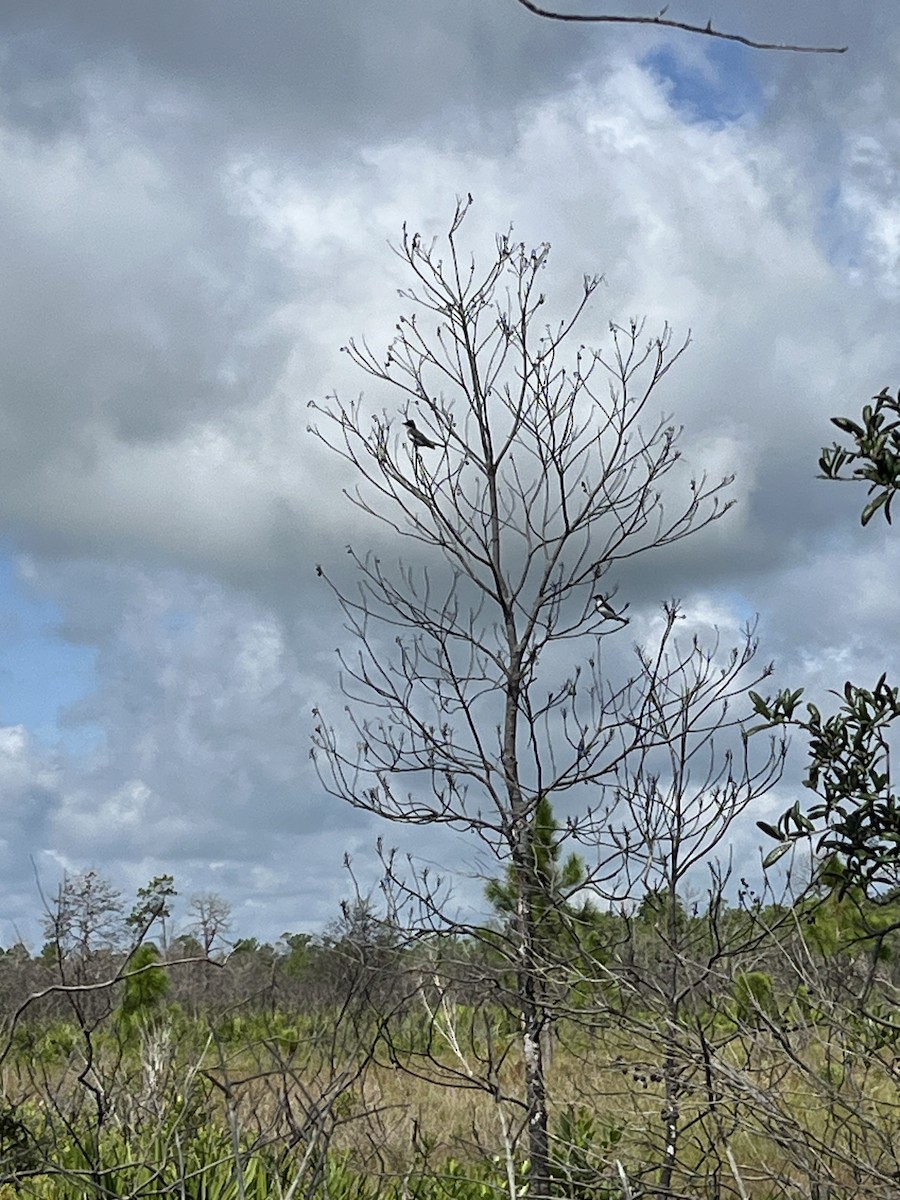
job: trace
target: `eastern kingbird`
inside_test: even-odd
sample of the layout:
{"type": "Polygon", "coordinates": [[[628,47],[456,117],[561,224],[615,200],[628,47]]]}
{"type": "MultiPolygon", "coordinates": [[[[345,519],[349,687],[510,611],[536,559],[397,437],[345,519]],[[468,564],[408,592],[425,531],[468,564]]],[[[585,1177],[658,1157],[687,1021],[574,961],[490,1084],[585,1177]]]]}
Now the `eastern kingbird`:
{"type": "Polygon", "coordinates": [[[417,429],[413,420],[407,420],[403,422],[407,429],[409,440],[417,449],[424,448],[436,449],[438,445],[417,429]]]}
{"type": "Polygon", "coordinates": [[[599,594],[594,597],[596,610],[603,619],[610,620],[617,620],[627,625],[630,619],[615,612],[604,595],[599,594]]]}

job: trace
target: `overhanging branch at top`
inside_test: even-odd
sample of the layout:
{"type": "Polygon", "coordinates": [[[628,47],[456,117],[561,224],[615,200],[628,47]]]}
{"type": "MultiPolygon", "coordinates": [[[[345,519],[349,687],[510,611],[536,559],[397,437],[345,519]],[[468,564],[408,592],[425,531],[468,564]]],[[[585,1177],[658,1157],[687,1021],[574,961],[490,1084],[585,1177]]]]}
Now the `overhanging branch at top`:
{"type": "Polygon", "coordinates": [[[757,41],[742,35],[714,29],[710,20],[703,26],[664,17],[669,5],[666,5],[656,16],[630,16],[626,15],[561,13],[543,8],[529,0],[516,0],[524,8],[538,16],[553,20],[584,23],[649,24],[734,42],[757,50],[826,54],[841,54],[847,52],[847,47],[819,46],[757,41]]]}

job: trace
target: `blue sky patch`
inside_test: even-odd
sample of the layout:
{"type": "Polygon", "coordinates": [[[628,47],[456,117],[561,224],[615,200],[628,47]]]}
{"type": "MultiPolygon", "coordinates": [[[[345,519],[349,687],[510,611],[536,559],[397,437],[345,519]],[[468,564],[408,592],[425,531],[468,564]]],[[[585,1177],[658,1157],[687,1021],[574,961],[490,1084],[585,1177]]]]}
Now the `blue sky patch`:
{"type": "Polygon", "coordinates": [[[642,66],[666,83],[672,106],[691,121],[723,125],[737,121],[758,118],[764,110],[765,98],[761,84],[752,67],[752,53],[743,47],[725,42],[717,42],[706,49],[701,63],[694,55],[679,54],[666,46],[643,57],[642,66]]]}
{"type": "Polygon", "coordinates": [[[34,592],[21,577],[8,546],[0,552],[0,722],[7,725],[24,724],[31,734],[46,744],[84,752],[94,735],[87,729],[64,731],[58,727],[58,712],[87,694],[94,686],[94,651],[90,647],[70,645],[55,632],[63,617],[57,606],[34,592]]]}

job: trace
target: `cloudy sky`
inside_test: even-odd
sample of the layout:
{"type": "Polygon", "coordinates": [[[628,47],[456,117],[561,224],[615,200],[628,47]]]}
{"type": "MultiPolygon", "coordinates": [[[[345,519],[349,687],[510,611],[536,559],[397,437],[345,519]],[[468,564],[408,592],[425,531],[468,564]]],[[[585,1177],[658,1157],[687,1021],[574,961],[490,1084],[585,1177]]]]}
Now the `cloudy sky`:
{"type": "MultiPolygon", "coordinates": [[[[347,890],[345,851],[367,871],[376,828],[325,795],[308,763],[313,705],[337,705],[335,648],[343,637],[313,571],[383,537],[340,499],[341,472],[308,435],[308,401],[367,387],[339,347],[353,335],[383,346],[403,306],[401,265],[388,248],[405,223],[431,236],[445,230],[458,194],[475,197],[463,240],[480,252],[511,223],[517,239],[553,245],[548,286],[571,296],[585,271],[606,276],[593,311],[598,345],[611,321],[646,313],[651,329],[667,321],[694,343],[665,386],[664,403],[685,428],[683,450],[694,469],[736,473],[736,505],[714,537],[626,580],[637,631],[674,594],[704,623],[730,637],[749,614],[760,613],[761,656],[776,661],[778,683],[822,689],[896,665],[899,540],[880,524],[859,530],[860,492],[815,480],[818,447],[831,440],[828,416],[852,411],[900,373],[900,113],[895,102],[900,38],[888,0],[824,0],[815,6],[729,0],[672,0],[669,15],[767,39],[850,46],[845,56],[769,54],[648,27],[565,25],[536,18],[511,0],[12,0],[0,14],[0,456],[0,944],[39,943],[39,886],[52,893],[63,872],[96,867],[128,894],[158,872],[172,872],[183,895],[214,889],[234,905],[236,932],[264,937],[322,926],[347,890]]],[[[431,854],[427,839],[391,829],[392,840],[431,854]]],[[[374,410],[391,406],[391,396],[370,394],[374,410]]],[[[653,11],[621,0],[619,13],[653,11]]]]}

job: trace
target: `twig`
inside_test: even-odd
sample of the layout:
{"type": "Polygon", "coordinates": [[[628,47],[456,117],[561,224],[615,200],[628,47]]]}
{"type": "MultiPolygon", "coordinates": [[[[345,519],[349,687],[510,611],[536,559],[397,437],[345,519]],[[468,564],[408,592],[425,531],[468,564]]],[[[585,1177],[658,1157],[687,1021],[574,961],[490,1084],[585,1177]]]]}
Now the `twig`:
{"type": "Polygon", "coordinates": [[[664,17],[662,12],[655,16],[634,16],[603,14],[581,14],[561,13],[545,9],[529,0],[516,0],[519,4],[535,15],[553,20],[584,23],[646,24],[660,26],[734,42],[757,50],[825,54],[844,54],[849,47],[816,46],[781,43],[760,42],[742,35],[715,30],[710,20],[705,26],[697,25],[664,17]]]}
{"type": "Polygon", "coordinates": [[[622,1186],[623,1196],[624,1200],[633,1200],[633,1196],[625,1169],[621,1161],[617,1159],[615,1163],[616,1167],[622,1186]]]}
{"type": "Polygon", "coordinates": [[[749,1194],[746,1189],[740,1174],[730,1146],[726,1146],[725,1150],[731,1172],[739,1191],[742,1200],[750,1200],[749,1194]]]}

